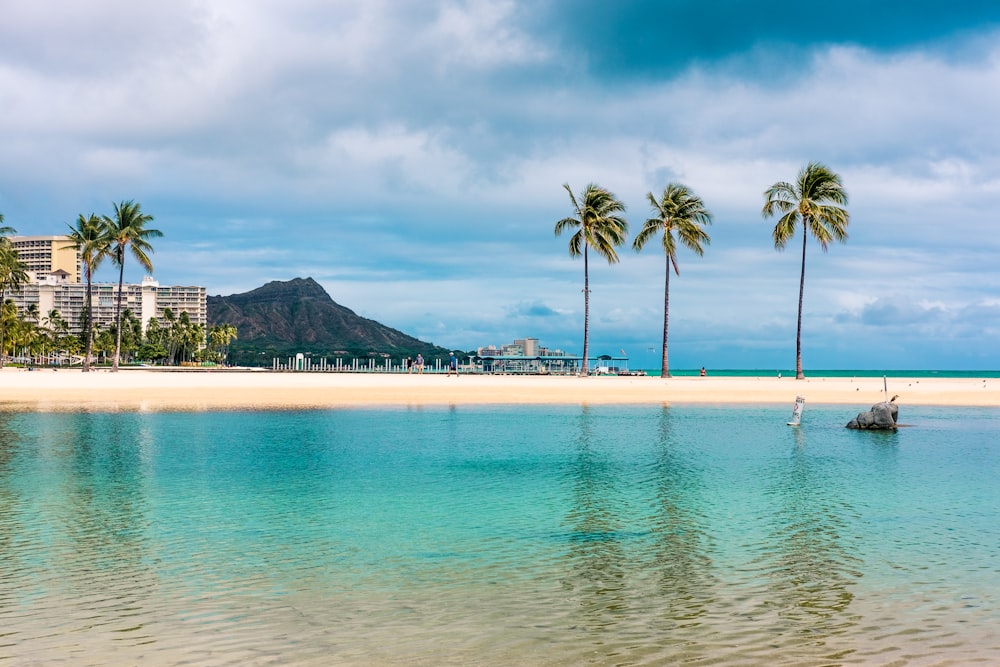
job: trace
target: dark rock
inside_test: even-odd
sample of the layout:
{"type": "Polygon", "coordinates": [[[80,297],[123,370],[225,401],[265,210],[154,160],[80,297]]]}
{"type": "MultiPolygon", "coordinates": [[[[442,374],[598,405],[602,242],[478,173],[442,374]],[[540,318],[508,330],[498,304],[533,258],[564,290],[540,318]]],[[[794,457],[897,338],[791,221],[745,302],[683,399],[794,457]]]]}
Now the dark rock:
{"type": "Polygon", "coordinates": [[[897,406],[893,401],[877,403],[868,411],[860,413],[846,425],[849,429],[870,430],[892,430],[897,428],[898,410],[897,406]]]}

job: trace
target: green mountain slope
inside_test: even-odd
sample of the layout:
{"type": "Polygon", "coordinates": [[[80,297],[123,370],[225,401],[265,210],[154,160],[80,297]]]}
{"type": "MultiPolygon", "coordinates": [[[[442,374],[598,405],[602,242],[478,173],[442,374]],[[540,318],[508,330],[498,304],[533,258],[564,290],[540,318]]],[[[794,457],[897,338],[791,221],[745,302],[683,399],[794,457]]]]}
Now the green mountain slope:
{"type": "Polygon", "coordinates": [[[311,278],[298,278],[288,281],[273,281],[249,292],[227,296],[211,296],[207,298],[208,322],[210,326],[226,323],[236,325],[239,339],[232,344],[230,357],[234,363],[249,363],[257,356],[259,362],[270,363],[270,356],[282,356],[301,352],[319,356],[355,356],[360,357],[389,355],[394,359],[421,353],[430,359],[448,356],[448,350],[422,341],[375,321],[361,317],[349,309],[336,303],[323,288],[311,278]]]}

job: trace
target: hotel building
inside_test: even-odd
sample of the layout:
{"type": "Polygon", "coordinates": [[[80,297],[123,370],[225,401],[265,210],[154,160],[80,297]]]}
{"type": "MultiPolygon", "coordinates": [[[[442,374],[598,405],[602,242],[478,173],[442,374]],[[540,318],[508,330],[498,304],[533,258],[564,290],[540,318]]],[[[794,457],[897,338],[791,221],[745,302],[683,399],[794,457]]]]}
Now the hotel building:
{"type": "MultiPolygon", "coordinates": [[[[9,291],[6,296],[14,301],[22,315],[33,303],[42,317],[55,309],[69,325],[70,333],[79,335],[84,328],[83,316],[86,303],[86,284],[81,281],[81,262],[78,251],[70,247],[71,242],[67,236],[15,237],[8,237],[22,262],[26,264],[29,282],[18,290],[9,291]]],[[[192,322],[203,326],[207,324],[207,296],[205,286],[162,286],[151,277],[146,276],[139,284],[123,284],[122,308],[130,310],[141,322],[144,330],[153,318],[163,321],[164,311],[169,308],[176,317],[185,311],[192,322]]],[[[119,285],[115,283],[93,283],[92,288],[93,314],[95,324],[104,329],[113,325],[119,285]]]]}
{"type": "Polygon", "coordinates": [[[17,252],[20,260],[24,265],[30,280],[34,281],[55,271],[64,271],[69,282],[81,282],[81,260],[79,252],[71,246],[72,242],[67,236],[12,236],[7,239],[17,252]]]}

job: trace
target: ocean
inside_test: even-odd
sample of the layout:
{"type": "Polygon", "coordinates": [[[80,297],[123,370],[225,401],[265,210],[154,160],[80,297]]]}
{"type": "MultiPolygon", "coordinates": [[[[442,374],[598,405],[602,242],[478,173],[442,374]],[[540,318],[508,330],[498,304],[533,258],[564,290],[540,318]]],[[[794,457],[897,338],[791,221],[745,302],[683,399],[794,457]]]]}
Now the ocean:
{"type": "MultiPolygon", "coordinates": [[[[929,378],[962,379],[1000,378],[1000,371],[964,370],[883,370],[861,369],[838,369],[816,370],[807,369],[803,372],[807,378],[845,378],[856,377],[869,378],[873,377],[904,378],[929,378]]],[[[707,374],[718,377],[776,377],[779,373],[783,377],[795,377],[795,369],[706,369],[707,374]]],[[[700,369],[671,369],[671,376],[688,377],[700,375],[700,369]]],[[[661,376],[660,368],[645,370],[648,375],[661,376]]]]}
{"type": "Polygon", "coordinates": [[[857,408],[807,405],[800,428],[786,426],[792,407],[742,406],[487,406],[256,412],[0,412],[0,665],[949,665],[995,664],[1000,653],[1000,409],[901,407],[905,428],[883,434],[844,429],[857,408]]]}

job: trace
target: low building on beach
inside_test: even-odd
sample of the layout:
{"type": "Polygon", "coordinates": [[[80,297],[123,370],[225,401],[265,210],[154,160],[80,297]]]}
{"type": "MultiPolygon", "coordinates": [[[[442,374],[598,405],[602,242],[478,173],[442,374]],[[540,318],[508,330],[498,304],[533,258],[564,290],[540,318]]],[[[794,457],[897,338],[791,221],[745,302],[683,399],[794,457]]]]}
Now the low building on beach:
{"type": "MultiPolygon", "coordinates": [[[[477,348],[476,356],[472,359],[476,372],[500,374],[573,374],[581,372],[584,357],[541,346],[538,338],[523,338],[499,347],[492,345],[477,348]]],[[[588,358],[588,369],[595,374],[631,374],[628,369],[628,359],[623,352],[622,356],[602,355],[588,358]]]]}

